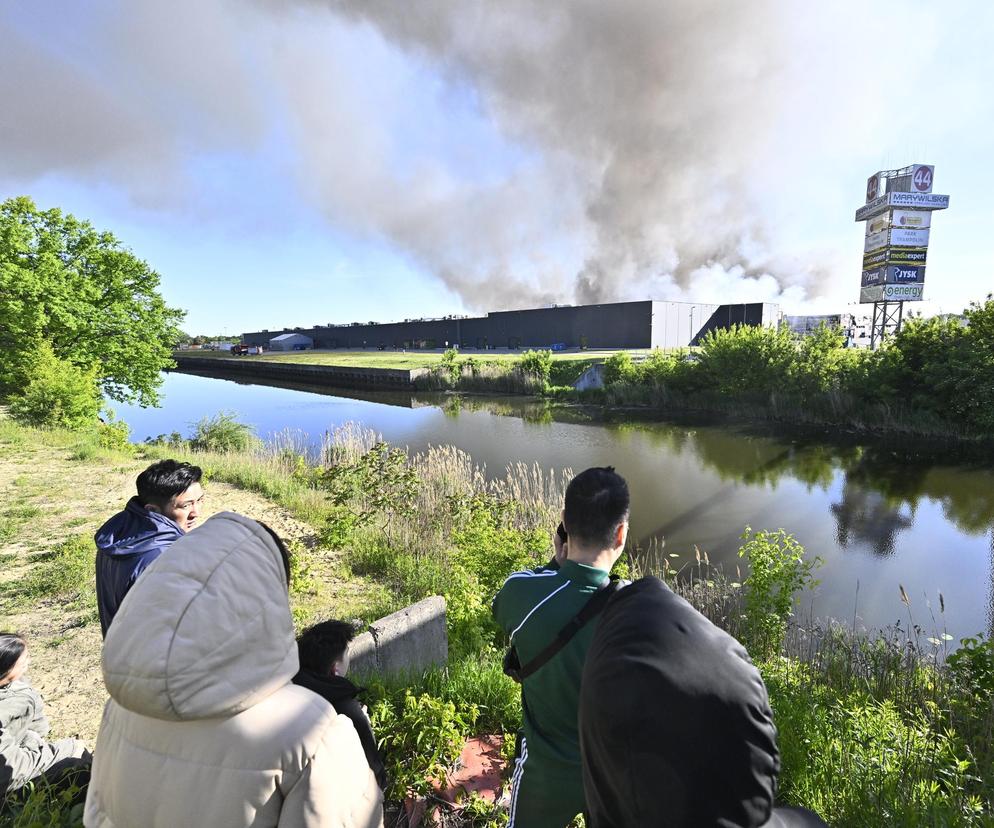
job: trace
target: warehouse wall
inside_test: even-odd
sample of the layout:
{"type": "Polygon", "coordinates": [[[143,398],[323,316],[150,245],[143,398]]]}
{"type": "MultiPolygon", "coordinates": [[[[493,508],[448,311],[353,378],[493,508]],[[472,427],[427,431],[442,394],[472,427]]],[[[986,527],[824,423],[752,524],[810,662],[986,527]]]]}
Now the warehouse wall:
{"type": "MultiPolygon", "coordinates": [[[[446,348],[458,343],[462,348],[547,348],[560,343],[570,347],[643,349],[652,347],[671,348],[696,344],[709,330],[734,324],[773,325],[779,313],[778,305],[760,303],[729,305],[651,301],[629,302],[492,312],[485,316],[457,319],[415,320],[407,322],[320,327],[299,331],[313,338],[316,348],[369,349],[403,347],[412,348],[423,347],[446,348]]],[[[270,339],[285,331],[261,331],[242,334],[242,341],[248,344],[268,345],[270,339]]]]}

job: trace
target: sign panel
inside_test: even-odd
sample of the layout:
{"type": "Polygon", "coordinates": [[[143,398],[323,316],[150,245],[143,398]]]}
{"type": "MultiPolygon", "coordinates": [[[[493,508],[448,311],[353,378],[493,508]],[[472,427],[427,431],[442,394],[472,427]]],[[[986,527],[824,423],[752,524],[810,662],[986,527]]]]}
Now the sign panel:
{"type": "Polygon", "coordinates": [[[879,188],[879,181],[878,174],[874,174],[873,176],[869,177],[867,181],[866,198],[867,203],[876,198],[879,188]]]}
{"type": "Polygon", "coordinates": [[[934,166],[928,165],[916,165],[912,167],[911,183],[914,191],[921,193],[931,193],[934,171],[934,166]]]}
{"type": "Polygon", "coordinates": [[[893,227],[925,228],[929,228],[932,214],[930,211],[920,210],[904,210],[896,209],[892,211],[891,223],[893,227]]]}
{"type": "Polygon", "coordinates": [[[882,267],[874,269],[864,270],[862,274],[861,283],[862,288],[883,284],[886,276],[886,267],[882,267]]]}
{"type": "Polygon", "coordinates": [[[927,253],[927,248],[889,248],[887,252],[887,259],[890,263],[899,264],[912,264],[923,265],[926,263],[927,253]]]}
{"type": "Polygon", "coordinates": [[[927,248],[898,248],[886,247],[863,256],[863,269],[868,270],[883,266],[887,264],[902,264],[925,265],[927,256],[927,248]]]}
{"type": "Polygon", "coordinates": [[[889,265],[886,269],[885,281],[890,284],[906,284],[923,283],[925,275],[925,267],[921,266],[907,265],[889,265]]]}
{"type": "Polygon", "coordinates": [[[863,260],[863,270],[870,270],[886,264],[888,260],[889,248],[883,248],[883,249],[864,255],[863,260]]]}
{"type": "Polygon", "coordinates": [[[929,240],[930,229],[921,229],[903,228],[897,227],[890,230],[890,243],[892,246],[905,247],[927,247],[929,240]]]}
{"type": "Polygon", "coordinates": [[[922,301],[924,284],[887,284],[862,287],[860,294],[860,303],[867,303],[881,301],[922,301]]]}
{"type": "Polygon", "coordinates": [[[865,239],[864,250],[865,254],[887,245],[889,241],[889,231],[885,229],[875,233],[867,233],[865,239]]]}
{"type": "Polygon", "coordinates": [[[891,217],[890,212],[885,212],[885,213],[867,220],[867,234],[880,232],[880,231],[889,229],[891,225],[891,217]]]}
{"type": "Polygon", "coordinates": [[[949,205],[950,196],[931,193],[907,192],[891,192],[877,198],[857,210],[855,216],[855,221],[863,221],[884,211],[891,207],[912,208],[927,210],[947,209],[949,205]]]}

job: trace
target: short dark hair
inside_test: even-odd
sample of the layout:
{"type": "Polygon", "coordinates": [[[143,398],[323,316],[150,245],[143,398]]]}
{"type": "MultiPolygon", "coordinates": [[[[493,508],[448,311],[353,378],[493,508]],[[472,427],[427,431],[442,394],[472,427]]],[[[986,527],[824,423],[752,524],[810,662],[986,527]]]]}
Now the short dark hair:
{"type": "Polygon", "coordinates": [[[355,635],[355,630],[349,622],[338,620],[327,620],[312,626],[303,632],[298,639],[298,649],[301,668],[320,675],[328,675],[334,662],[341,660],[355,635]]]}
{"type": "Polygon", "coordinates": [[[15,665],[22,655],[26,647],[25,639],[17,633],[3,632],[0,635],[0,684],[2,684],[6,676],[15,665]]]}
{"type": "Polygon", "coordinates": [[[166,459],[152,464],[139,475],[136,482],[138,498],[143,506],[151,504],[163,508],[167,506],[171,498],[182,493],[192,485],[200,481],[202,476],[202,469],[189,463],[166,459]]]}
{"type": "Polygon", "coordinates": [[[627,483],[611,466],[590,468],[579,474],[569,483],[565,494],[564,523],[568,534],[584,543],[606,548],[614,545],[614,533],[620,523],[629,515],[630,499],[627,483]]]}

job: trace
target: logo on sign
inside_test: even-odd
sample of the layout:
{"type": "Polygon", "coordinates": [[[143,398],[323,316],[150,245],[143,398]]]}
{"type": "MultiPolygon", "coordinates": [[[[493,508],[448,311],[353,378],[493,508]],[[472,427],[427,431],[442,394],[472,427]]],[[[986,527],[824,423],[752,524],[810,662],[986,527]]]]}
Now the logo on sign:
{"type": "Polygon", "coordinates": [[[882,291],[882,297],[884,300],[907,301],[921,300],[923,292],[923,284],[892,284],[884,285],[882,291]]]}
{"type": "Polygon", "coordinates": [[[890,244],[894,246],[903,247],[926,247],[928,244],[930,231],[927,229],[895,228],[891,231],[890,238],[890,244]]]}
{"type": "Polygon", "coordinates": [[[878,252],[865,255],[863,259],[863,267],[865,271],[887,262],[888,258],[888,252],[886,249],[878,252]]]}
{"type": "Polygon", "coordinates": [[[930,166],[920,165],[916,165],[913,171],[912,178],[912,182],[916,192],[925,193],[930,192],[932,185],[934,168],[930,166]]]}
{"type": "Polygon", "coordinates": [[[867,233],[872,234],[877,233],[890,228],[890,215],[886,214],[868,220],[867,227],[867,233]]]}
{"type": "Polygon", "coordinates": [[[900,210],[895,210],[893,213],[893,225],[896,227],[921,228],[926,228],[930,226],[930,221],[931,213],[926,211],[900,210]]]}
{"type": "Polygon", "coordinates": [[[898,263],[921,264],[926,263],[927,249],[891,249],[888,258],[890,262],[898,263]]]}
{"type": "Polygon", "coordinates": [[[862,274],[861,283],[861,287],[867,287],[883,283],[886,272],[886,268],[879,268],[872,270],[864,270],[862,274]]]}
{"type": "Polygon", "coordinates": [[[867,180],[866,198],[866,202],[869,202],[876,198],[878,190],[878,179],[876,173],[867,180]]]}
{"type": "Polygon", "coordinates": [[[924,276],[924,268],[915,266],[892,265],[887,268],[887,282],[893,284],[907,284],[923,282],[924,276]]]}

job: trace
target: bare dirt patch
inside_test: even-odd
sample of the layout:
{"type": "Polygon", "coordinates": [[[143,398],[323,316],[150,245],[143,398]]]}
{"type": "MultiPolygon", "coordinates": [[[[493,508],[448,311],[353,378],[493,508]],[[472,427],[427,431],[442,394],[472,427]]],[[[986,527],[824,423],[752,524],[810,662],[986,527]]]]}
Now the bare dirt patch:
{"type": "MultiPolygon", "coordinates": [[[[134,478],[149,462],[144,459],[109,461],[73,459],[72,447],[0,443],[0,489],[4,494],[0,512],[0,584],[21,583],[39,567],[44,556],[73,535],[90,537],[107,518],[119,511],[134,492],[134,478]]],[[[51,597],[32,601],[0,599],[0,629],[18,631],[28,639],[32,661],[29,678],[42,695],[52,724],[52,737],[78,736],[93,746],[106,697],[100,670],[101,635],[95,607],[51,597]]],[[[338,553],[319,549],[314,528],[294,517],[289,511],[256,494],[214,480],[207,485],[204,519],[219,511],[234,511],[264,522],[294,547],[307,550],[304,558],[317,588],[302,599],[307,617],[350,616],[366,601],[370,587],[338,578],[338,553]]]]}

